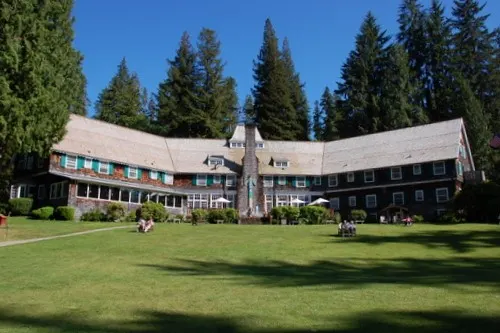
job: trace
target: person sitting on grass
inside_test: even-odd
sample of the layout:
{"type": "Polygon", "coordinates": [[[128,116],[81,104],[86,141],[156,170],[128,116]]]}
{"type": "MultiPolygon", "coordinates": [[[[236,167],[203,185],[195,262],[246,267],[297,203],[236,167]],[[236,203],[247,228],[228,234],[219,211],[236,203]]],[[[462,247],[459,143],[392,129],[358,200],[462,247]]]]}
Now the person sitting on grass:
{"type": "Polygon", "coordinates": [[[147,232],[153,229],[154,225],[154,222],[152,218],[150,218],[146,223],[144,228],[144,232],[147,232]]]}

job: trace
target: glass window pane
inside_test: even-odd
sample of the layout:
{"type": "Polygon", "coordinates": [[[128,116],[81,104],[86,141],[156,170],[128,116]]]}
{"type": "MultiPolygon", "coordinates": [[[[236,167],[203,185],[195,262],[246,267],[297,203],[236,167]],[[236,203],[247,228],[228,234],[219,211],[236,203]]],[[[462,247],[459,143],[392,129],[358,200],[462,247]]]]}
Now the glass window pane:
{"type": "Polygon", "coordinates": [[[98,189],[99,187],[100,186],[91,184],[90,186],[89,184],[89,197],[92,198],[98,198],[98,189]]]}

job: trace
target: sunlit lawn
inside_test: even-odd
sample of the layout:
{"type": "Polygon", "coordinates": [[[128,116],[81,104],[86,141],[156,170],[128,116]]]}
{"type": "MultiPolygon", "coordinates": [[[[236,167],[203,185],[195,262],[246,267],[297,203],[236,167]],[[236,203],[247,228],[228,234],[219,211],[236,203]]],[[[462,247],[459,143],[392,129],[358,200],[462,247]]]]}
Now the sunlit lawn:
{"type": "Polygon", "coordinates": [[[333,236],[337,226],[295,226],[183,225],[161,224],[151,234],[139,234],[130,229],[122,229],[9,247],[0,248],[0,332],[301,332],[305,331],[328,332],[498,332],[500,319],[500,225],[455,225],[451,226],[419,225],[408,227],[385,225],[360,225],[356,239],[341,239],[333,236]]]}
{"type": "Polygon", "coordinates": [[[110,227],[119,226],[122,224],[110,223],[88,222],[60,221],[40,221],[22,217],[8,217],[8,229],[3,226],[0,229],[0,242],[15,240],[35,238],[60,235],[77,232],[110,227]]]}

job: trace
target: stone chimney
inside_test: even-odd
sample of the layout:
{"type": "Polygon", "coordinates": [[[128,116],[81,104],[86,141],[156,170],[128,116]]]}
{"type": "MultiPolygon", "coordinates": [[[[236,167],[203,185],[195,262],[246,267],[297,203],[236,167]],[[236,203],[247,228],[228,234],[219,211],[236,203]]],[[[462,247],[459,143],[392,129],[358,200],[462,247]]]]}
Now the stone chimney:
{"type": "MultiPolygon", "coordinates": [[[[240,216],[256,216],[256,207],[259,201],[258,199],[260,196],[258,182],[258,161],[255,153],[256,149],[256,143],[255,139],[256,133],[256,126],[253,124],[245,124],[245,152],[242,163],[243,163],[243,168],[241,177],[238,186],[238,208],[240,216]]],[[[259,207],[259,216],[263,208],[259,207]]]]}

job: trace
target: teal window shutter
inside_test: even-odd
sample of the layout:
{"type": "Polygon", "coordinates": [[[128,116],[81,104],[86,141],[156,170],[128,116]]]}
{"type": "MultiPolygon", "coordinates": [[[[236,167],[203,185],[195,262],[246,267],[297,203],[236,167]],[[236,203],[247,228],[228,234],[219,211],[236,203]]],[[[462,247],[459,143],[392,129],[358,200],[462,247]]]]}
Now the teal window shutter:
{"type": "Polygon", "coordinates": [[[162,183],[166,183],[166,174],[163,172],[161,172],[160,175],[162,183]]]}
{"type": "Polygon", "coordinates": [[[92,168],[95,172],[99,172],[99,161],[97,160],[92,160],[92,168]]]}
{"type": "Polygon", "coordinates": [[[192,185],[197,185],[197,176],[195,173],[192,177],[192,185]]]}
{"type": "Polygon", "coordinates": [[[113,175],[114,173],[114,164],[110,162],[109,164],[108,173],[109,175],[113,175]]]}
{"type": "Polygon", "coordinates": [[[292,186],[295,187],[296,187],[296,177],[292,178],[292,186]]]}
{"type": "Polygon", "coordinates": [[[60,164],[61,162],[61,167],[66,167],[66,155],[62,155],[61,157],[60,164]]]}
{"type": "Polygon", "coordinates": [[[213,185],[213,175],[208,175],[207,178],[207,186],[209,186],[213,185]]]}
{"type": "Polygon", "coordinates": [[[138,179],[142,179],[142,170],[143,169],[139,168],[137,170],[137,177],[138,179]]]}
{"type": "Polygon", "coordinates": [[[129,168],[130,167],[126,166],[124,168],[124,177],[128,178],[129,172],[129,168]]]}
{"type": "Polygon", "coordinates": [[[80,156],[78,156],[77,159],[77,170],[84,168],[84,164],[85,158],[80,156]]]}
{"type": "Polygon", "coordinates": [[[310,187],[310,183],[311,181],[310,177],[306,177],[306,187],[310,187]]]}

